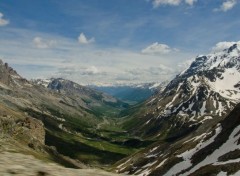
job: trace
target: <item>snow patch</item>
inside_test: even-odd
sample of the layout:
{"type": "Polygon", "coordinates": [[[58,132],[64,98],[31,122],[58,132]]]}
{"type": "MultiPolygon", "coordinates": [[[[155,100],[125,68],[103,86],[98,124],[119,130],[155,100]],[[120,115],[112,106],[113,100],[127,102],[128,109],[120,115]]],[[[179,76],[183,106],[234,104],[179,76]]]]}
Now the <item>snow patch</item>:
{"type": "Polygon", "coordinates": [[[227,176],[227,172],[220,171],[222,172],[218,173],[218,175],[216,176],[227,176]]]}
{"type": "MultiPolygon", "coordinates": [[[[240,136],[240,134],[238,134],[240,130],[240,124],[239,126],[235,128],[231,134],[228,139],[219,149],[215,150],[212,154],[208,156],[202,161],[195,166],[189,171],[186,173],[183,174],[185,175],[189,175],[197,170],[202,167],[209,164],[218,165],[230,163],[235,162],[240,162],[240,159],[232,160],[225,162],[218,162],[218,158],[221,156],[237,149],[239,149],[240,145],[237,144],[240,136]],[[239,135],[236,135],[237,134],[239,135]]],[[[219,131],[218,133],[218,135],[221,130],[217,130],[219,131]]]]}
{"type": "Polygon", "coordinates": [[[201,109],[200,108],[200,113],[202,117],[205,113],[206,107],[206,101],[204,101],[201,109]]]}
{"type": "Polygon", "coordinates": [[[159,164],[158,165],[156,168],[158,168],[162,166],[168,159],[167,157],[166,159],[165,159],[159,164]]]}
{"type": "Polygon", "coordinates": [[[183,170],[184,170],[192,166],[191,160],[192,156],[200,150],[204,148],[213,142],[214,140],[220,132],[221,132],[222,128],[219,124],[218,126],[215,130],[215,134],[209,139],[207,141],[203,141],[203,138],[195,147],[194,149],[188,150],[183,153],[179,155],[176,156],[179,157],[183,158],[183,161],[177,164],[171,168],[169,170],[165,175],[167,176],[171,175],[175,175],[183,170]]]}

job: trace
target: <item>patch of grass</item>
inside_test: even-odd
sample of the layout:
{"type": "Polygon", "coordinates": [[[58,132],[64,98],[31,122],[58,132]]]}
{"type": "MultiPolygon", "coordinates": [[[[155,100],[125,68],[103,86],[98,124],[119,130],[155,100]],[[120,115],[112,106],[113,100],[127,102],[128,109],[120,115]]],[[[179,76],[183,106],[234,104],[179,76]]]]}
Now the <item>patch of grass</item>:
{"type": "Polygon", "coordinates": [[[119,111],[113,108],[110,108],[106,106],[96,106],[92,108],[92,112],[98,117],[108,116],[109,117],[116,117],[118,114],[120,110],[119,111]]]}

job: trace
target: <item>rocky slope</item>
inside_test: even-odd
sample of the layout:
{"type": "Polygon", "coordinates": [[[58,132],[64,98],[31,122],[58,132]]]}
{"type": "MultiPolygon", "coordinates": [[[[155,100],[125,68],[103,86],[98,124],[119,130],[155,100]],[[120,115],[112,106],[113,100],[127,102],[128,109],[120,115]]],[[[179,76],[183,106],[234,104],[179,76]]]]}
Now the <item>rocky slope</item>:
{"type": "Polygon", "coordinates": [[[4,86],[4,85],[13,87],[16,86],[28,85],[29,84],[27,80],[23,78],[19,75],[18,74],[13,68],[9,67],[7,63],[3,63],[3,62],[0,58],[0,84],[1,84],[0,86],[4,86]]]}
{"type": "Polygon", "coordinates": [[[121,162],[116,168],[117,172],[144,176],[151,175],[167,175],[165,176],[181,175],[185,176],[192,175],[212,175],[210,174],[219,175],[239,175],[240,171],[240,103],[236,107],[226,118],[215,125],[208,125],[199,128],[195,132],[188,135],[184,138],[173,143],[170,143],[163,141],[156,143],[141,152],[137,153],[121,162]]]}
{"type": "Polygon", "coordinates": [[[239,119],[240,105],[233,109],[240,101],[240,44],[235,44],[229,48],[220,52],[203,56],[198,56],[188,69],[185,70],[169,83],[163,92],[150,99],[147,103],[142,106],[139,112],[134,112],[131,118],[124,123],[126,129],[133,133],[138,134],[144,138],[151,138],[159,141],[143,151],[139,152],[128,158],[120,162],[116,166],[116,172],[140,175],[200,175],[221,174],[226,175],[233,174],[238,175],[240,170],[239,165],[239,126],[240,124],[239,119]]]}
{"type": "Polygon", "coordinates": [[[78,102],[82,106],[89,109],[93,109],[96,107],[101,107],[105,106],[107,108],[112,108],[114,107],[120,109],[120,110],[127,107],[129,105],[125,103],[124,103],[113,97],[105,93],[94,90],[85,86],[82,86],[72,81],[60,78],[52,78],[48,80],[42,80],[40,79],[32,81],[36,84],[41,85],[50,89],[50,90],[54,90],[61,94],[71,98],[72,99],[74,99],[74,102],[73,101],[69,101],[65,100],[70,104],[68,105],[74,106],[74,103],[78,102]]]}

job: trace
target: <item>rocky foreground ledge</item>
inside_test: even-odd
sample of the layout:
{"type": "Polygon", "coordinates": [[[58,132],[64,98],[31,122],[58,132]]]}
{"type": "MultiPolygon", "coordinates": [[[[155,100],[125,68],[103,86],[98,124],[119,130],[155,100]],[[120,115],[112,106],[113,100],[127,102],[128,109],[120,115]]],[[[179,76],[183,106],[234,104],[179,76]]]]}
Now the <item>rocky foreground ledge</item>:
{"type": "Polygon", "coordinates": [[[45,163],[42,161],[38,160],[32,156],[30,155],[26,155],[19,153],[15,153],[4,151],[0,151],[0,175],[7,176],[13,175],[24,176],[94,176],[118,176],[115,174],[106,172],[101,170],[95,169],[75,169],[65,168],[59,165],[52,163],[45,163]]]}

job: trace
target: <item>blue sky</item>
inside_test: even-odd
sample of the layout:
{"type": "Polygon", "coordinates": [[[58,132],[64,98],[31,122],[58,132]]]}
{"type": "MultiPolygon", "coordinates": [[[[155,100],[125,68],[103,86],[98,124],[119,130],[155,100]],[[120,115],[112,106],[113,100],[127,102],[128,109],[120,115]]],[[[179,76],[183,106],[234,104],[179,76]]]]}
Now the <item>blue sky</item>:
{"type": "Polygon", "coordinates": [[[240,16],[240,6],[238,0],[67,0],[23,0],[19,1],[13,0],[1,0],[0,5],[0,56],[5,62],[9,62],[19,73],[28,78],[62,77],[70,79],[83,84],[116,83],[132,83],[160,81],[171,78],[184,68],[190,59],[199,54],[208,54],[217,43],[226,41],[230,42],[239,40],[240,16]]]}

